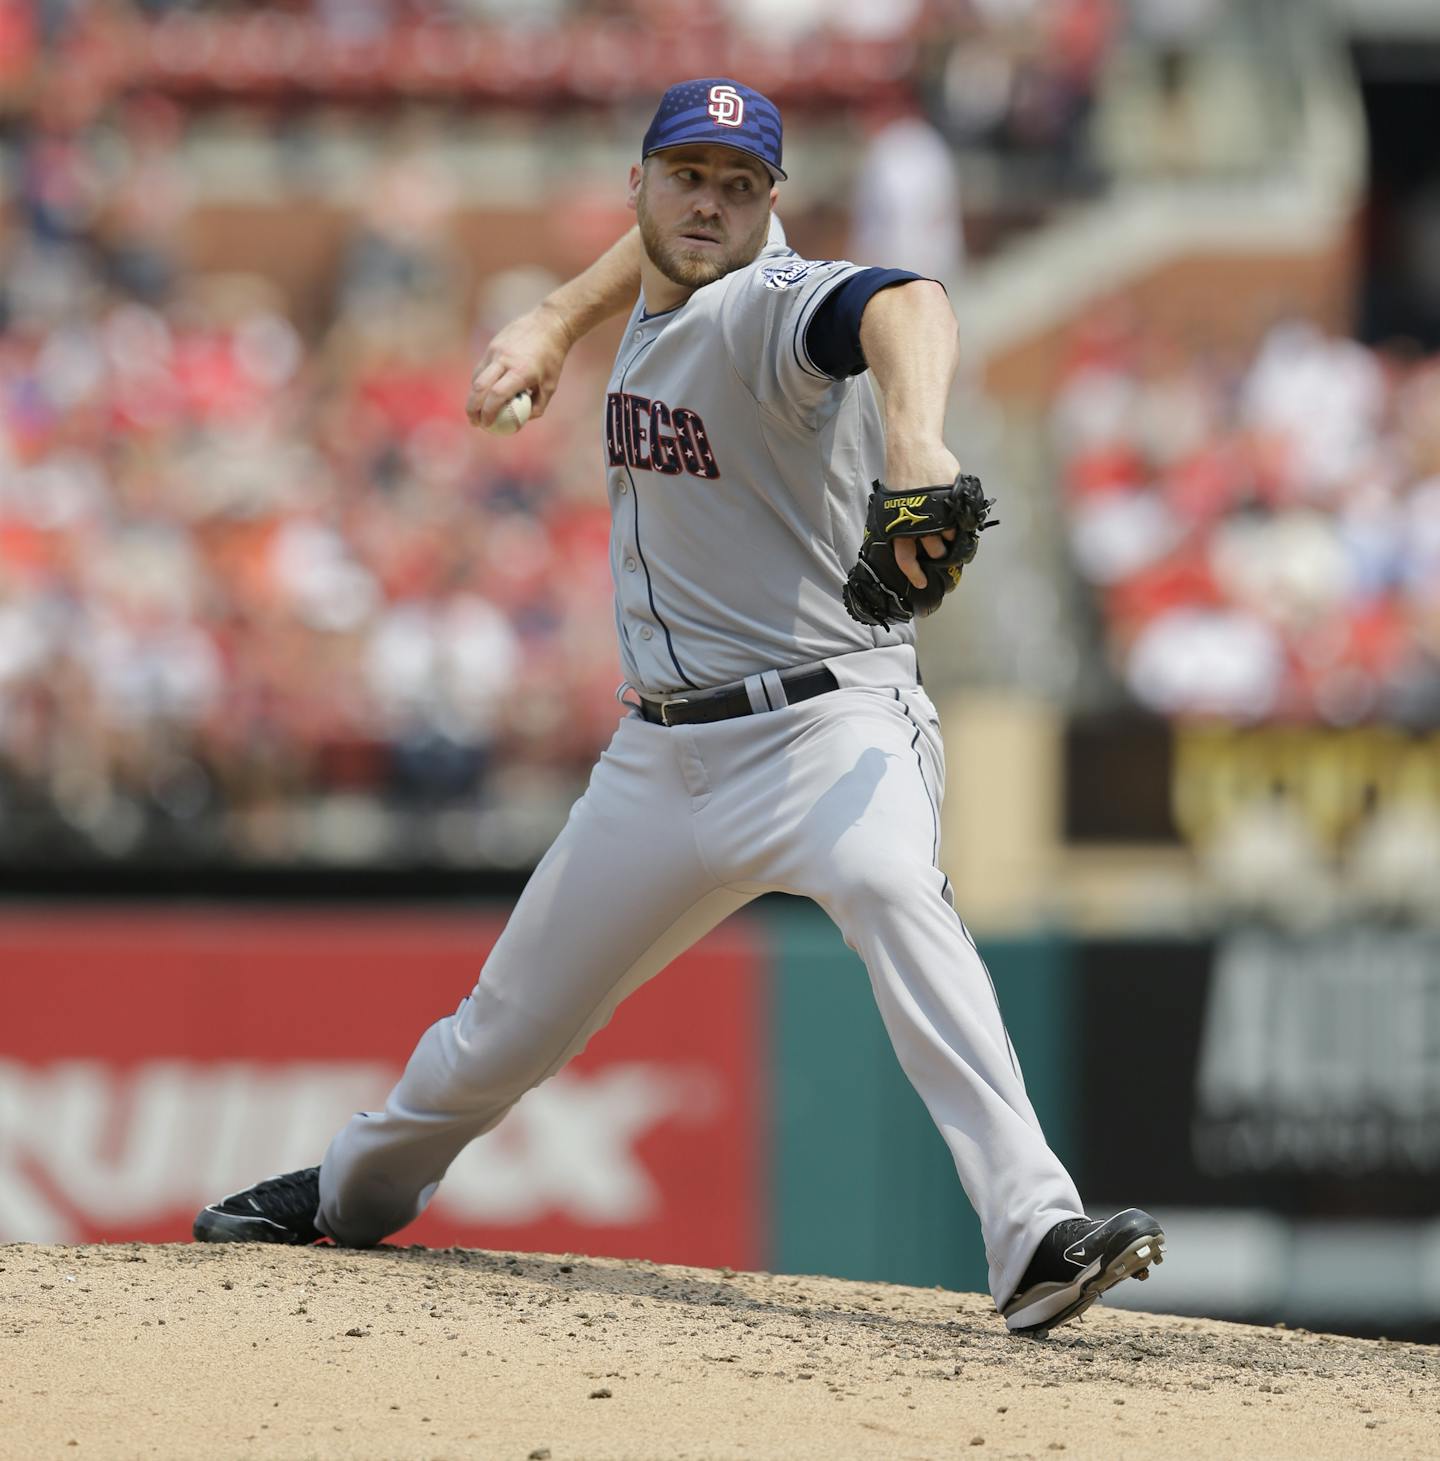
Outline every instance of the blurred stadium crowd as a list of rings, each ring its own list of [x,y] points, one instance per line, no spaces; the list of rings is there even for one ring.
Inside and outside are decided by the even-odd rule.
[[[242,96],[255,102],[287,75],[330,87],[335,56],[348,57],[346,82],[329,100],[364,103],[364,86],[410,85],[415,64],[442,53],[412,44],[428,28],[452,37],[506,27],[643,26],[656,34],[800,42],[820,31],[866,43],[907,42],[905,66],[940,41],[934,85],[965,103],[945,111],[961,136],[1044,147],[1066,132],[1087,101],[1117,14],[1111,0],[1064,0],[1061,4],[799,3],[779,14],[747,0],[643,0],[503,6],[487,0],[327,0],[260,7],[195,0],[0,0],[0,116],[4,156],[0,302],[0,814],[6,846],[69,854],[525,862],[544,846],[618,713],[603,504],[593,450],[604,361],[580,354],[544,430],[477,445],[459,409],[479,339],[445,225],[446,193],[377,160],[372,206],[356,221],[331,291],[300,317],[261,277],[210,277],[187,268],[182,241],[194,190],[181,156],[191,107]],[[548,79],[573,101],[597,78],[573,72]],[[572,56],[604,59],[590,31]]]
[[[584,357],[546,428],[477,450],[462,411],[473,355],[465,302],[448,282],[442,237],[403,209],[352,233],[323,331],[306,340],[261,279],[188,275],[173,248],[183,189],[171,168],[172,109],[147,102],[126,115],[108,158],[84,135],[37,128],[18,140],[8,174],[0,337],[0,799],[5,827],[35,852],[82,843],[116,855],[145,850],[331,860],[386,855],[492,861],[530,857],[552,830],[614,718],[615,655],[608,603],[607,520],[594,467],[594,362]],[[464,806],[465,816],[385,818],[391,804],[419,813]],[[473,812],[501,804],[489,832]]]
[[[784,101],[863,106],[874,94],[918,84],[939,124],[957,145],[977,144],[1077,163],[1102,67],[1127,31],[1160,46],[1214,12],[1219,0],[990,0],[793,0],[781,8],[762,0],[461,0],[276,0],[258,5],[229,0],[0,0],[0,88],[19,85],[50,61],[49,83],[81,108],[138,85],[171,92],[196,103],[252,98],[363,100],[386,96],[508,106],[598,102],[652,91],[658,74],[740,72]]]
[[[285,58],[287,24],[382,39],[415,27],[516,19],[493,0],[327,0],[259,7],[195,0],[0,0],[0,843],[29,853],[525,864],[546,845],[619,711],[597,438],[604,352],[580,350],[542,430],[477,443],[460,410],[484,328],[499,320],[456,269],[443,189],[378,160],[371,205],[356,217],[327,297],[301,312],[262,277],[205,275],[188,267],[182,243],[192,190],[180,161],[191,93],[155,86],[85,89],[119,52],[95,37],[182,21],[269,25],[246,63],[263,80]],[[1052,414],[1076,563],[1098,590],[1111,657],[1134,699],[1161,712],[1354,721],[1373,715],[1435,717],[1440,688],[1440,366],[1285,324],[1241,361],[1109,323],[1082,337]],[[1112,49],[1141,29],[1162,52],[1214,5],[1163,0],[890,0],[792,4],[781,17],[751,0],[556,0],[522,7],[526,25],[617,24],[735,36],[832,34],[914,48],[905,61],[945,141],[1068,155]],[[192,51],[222,70],[236,49]]]
[[[1250,358],[1236,359],[1147,332],[1112,316],[1098,319],[1079,341],[1050,415],[1061,458],[1073,559],[1099,595],[1106,642],[1116,669],[1136,701],[1160,713],[1345,725],[1375,719],[1415,727],[1440,725],[1440,360],[1405,346],[1376,351],[1297,319],[1276,323]]]

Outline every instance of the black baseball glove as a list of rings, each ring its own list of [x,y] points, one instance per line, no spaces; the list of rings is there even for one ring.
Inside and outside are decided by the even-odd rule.
[[[958,584],[964,567],[975,558],[981,531],[998,523],[987,515],[995,500],[984,497],[979,478],[961,473],[952,484],[893,491],[876,479],[867,510],[866,530],[857,562],[849,573],[841,595],[849,615],[863,624],[889,626],[933,613]],[[895,560],[894,539],[941,534],[952,527],[956,532],[942,557],[930,558],[922,545],[917,544],[917,560],[927,576],[925,589],[912,585]]]

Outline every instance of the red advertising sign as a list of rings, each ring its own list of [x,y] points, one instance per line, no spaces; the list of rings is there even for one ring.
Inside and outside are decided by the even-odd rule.
[[[260,1177],[317,1162],[334,1131],[357,1109],[378,1109],[420,1033],[468,993],[504,922],[499,917],[445,912],[65,911],[0,914],[0,1243],[183,1239],[199,1206]],[[761,939],[754,925],[732,919],[627,1001],[581,1057],[524,1098],[497,1129],[459,1157],[429,1210],[396,1241],[644,1257],[662,1261],[755,1268],[763,1262]]]

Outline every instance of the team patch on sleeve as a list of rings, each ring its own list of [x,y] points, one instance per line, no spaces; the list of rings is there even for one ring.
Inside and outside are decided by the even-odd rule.
[[[761,270],[765,288],[776,291],[785,291],[802,282],[806,276],[815,270],[829,267],[834,261],[825,260],[821,261],[802,260],[790,264],[765,266]]]

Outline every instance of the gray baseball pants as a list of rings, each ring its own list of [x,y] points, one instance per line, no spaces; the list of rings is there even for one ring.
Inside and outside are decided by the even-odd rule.
[[[828,660],[843,688],[775,711],[698,726],[662,727],[633,716],[622,721],[565,826],[527,885],[469,997],[425,1032],[381,1112],[357,1114],[332,1141],[321,1166],[319,1227],[342,1245],[372,1245],[418,1217],[459,1151],[496,1125],[521,1095],[562,1068],[609,1019],[619,1002],[725,918],[764,891],[782,891],[812,898],[824,908],[863,960],[896,1055],[950,1148],[962,1184],[981,1222],[996,1305],[1009,1299],[1040,1239],[1055,1222],[1083,1212],[1074,1184],[1040,1133],[988,974],[955,908],[937,861],[944,760],[935,709],[916,681],[913,649],[897,646]]]

